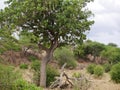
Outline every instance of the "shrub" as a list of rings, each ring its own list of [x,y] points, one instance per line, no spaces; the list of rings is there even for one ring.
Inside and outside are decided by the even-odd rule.
[[[13,88],[14,82],[18,79],[16,78],[20,77],[19,73],[14,71],[14,67],[10,66],[8,66],[0,64],[0,90],[14,90]]]
[[[94,72],[95,76],[99,77],[103,75],[104,71],[103,67],[99,65],[98,65],[94,68]]]
[[[6,48],[2,47],[0,47],[0,54],[4,53],[6,50]]]
[[[85,47],[84,43],[83,45],[79,45],[75,48],[73,52],[75,57],[80,58],[85,58],[86,54],[85,56],[85,50],[84,52]]]
[[[28,69],[28,64],[21,64],[20,67],[22,69]]]
[[[72,77],[79,78],[81,77],[81,73],[77,72],[73,74]]]
[[[107,63],[103,65],[105,72],[109,72],[111,69],[112,65],[108,63]]]
[[[40,61],[36,60],[37,61],[33,61],[31,65],[31,68],[35,70],[36,71],[40,71]]]
[[[3,44],[4,47],[8,50],[20,51],[21,49],[20,45],[14,42],[10,41],[8,42]]]
[[[87,68],[87,72],[91,74],[94,74],[94,68],[97,66],[94,64],[90,64]]]
[[[107,45],[105,50],[101,52],[101,56],[106,59],[107,59],[109,63],[113,65],[119,62],[120,62],[120,48],[119,48],[108,46]]]
[[[65,63],[67,63],[66,67],[69,68],[74,68],[78,65],[77,64],[75,60],[73,52],[69,49],[65,47],[61,47],[63,48],[59,48],[54,52],[54,56],[56,60],[57,60],[59,65],[61,66]]]
[[[58,70],[54,68],[49,65],[47,67],[47,81],[46,85],[49,86],[54,80],[55,82],[55,76],[58,76],[59,74]]]
[[[110,75],[112,80],[117,83],[120,83],[120,63],[113,65],[112,70],[111,68]]]
[[[35,86],[37,85],[31,84],[22,79],[18,79],[17,81],[16,79],[14,86],[14,90],[44,90],[42,88]]]
[[[37,60],[37,57],[33,56],[33,55],[32,55],[27,58],[31,61],[33,61]]]

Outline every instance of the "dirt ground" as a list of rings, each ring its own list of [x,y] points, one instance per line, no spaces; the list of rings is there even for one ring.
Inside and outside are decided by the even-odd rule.
[[[95,79],[94,76],[92,76],[91,81],[91,87],[87,90],[120,90],[120,84],[116,84],[111,81],[110,76],[108,73],[105,73],[101,79]]]
[[[86,69],[82,69],[84,70],[68,70],[66,71],[70,77],[74,72],[79,72],[86,76],[90,81],[91,82],[90,86],[91,87],[87,89],[90,90],[120,90],[120,84],[116,84],[111,81],[110,76],[108,73],[104,73],[104,75],[100,78],[95,78],[95,76],[93,75],[89,75],[86,71]]]
[[[72,76],[75,72],[79,72],[86,77],[87,77],[87,78],[90,82],[90,88],[89,86],[88,90],[120,90],[120,84],[116,84],[111,81],[109,73],[104,73],[104,75],[100,78],[95,78],[95,76],[93,75],[88,74],[85,68],[86,67],[83,63],[82,65],[79,65],[83,67],[82,68],[80,67],[76,68],[78,69],[72,70],[65,69],[65,73],[70,77],[72,77]],[[25,71],[25,74],[24,72],[23,77],[27,79],[27,81],[31,81],[29,80],[32,76],[31,75],[31,72],[29,71]],[[48,89],[43,89],[46,90],[59,90],[57,89],[50,89],[46,88]],[[64,89],[67,90],[75,90],[73,89]]]

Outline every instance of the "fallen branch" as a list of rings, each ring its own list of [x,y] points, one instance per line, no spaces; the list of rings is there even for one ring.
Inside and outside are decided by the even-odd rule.
[[[61,71],[60,76],[56,78],[56,79],[50,86],[51,89],[58,88],[63,89],[68,88],[69,85],[69,88],[76,87],[80,90],[87,90],[90,86],[90,81],[83,75],[82,75],[78,78],[74,77],[70,77],[65,73],[64,69],[66,65],[67,64],[64,64],[61,69]]]

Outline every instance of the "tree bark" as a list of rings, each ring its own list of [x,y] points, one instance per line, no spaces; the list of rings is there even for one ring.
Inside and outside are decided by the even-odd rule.
[[[40,73],[40,86],[42,87],[46,87],[46,71],[47,63],[47,59],[48,58],[44,57],[41,62]]]
[[[56,41],[50,45],[52,46],[47,50],[45,49],[43,50],[46,50],[46,55],[44,55],[41,62],[40,73],[40,86],[42,87],[46,87],[46,71],[47,63],[52,59],[54,50],[57,48],[58,44],[58,42]]]
[[[46,55],[42,58],[40,70],[40,86],[42,87],[46,87],[46,71],[47,63],[51,60],[53,55],[53,51],[52,50],[48,50],[50,51],[46,52]]]

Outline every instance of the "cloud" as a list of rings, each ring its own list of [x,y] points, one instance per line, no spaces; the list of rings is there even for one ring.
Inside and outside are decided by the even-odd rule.
[[[94,16],[95,23],[92,27],[91,30],[88,35],[88,38],[92,40],[101,42],[107,44],[111,42],[115,43],[120,46],[120,42],[119,38],[120,34],[120,24],[119,26],[120,22],[120,0],[96,0],[92,3],[88,4],[88,8],[94,13],[95,17]]]
[[[5,6],[4,2],[7,0],[0,0],[0,9],[3,9]]]

